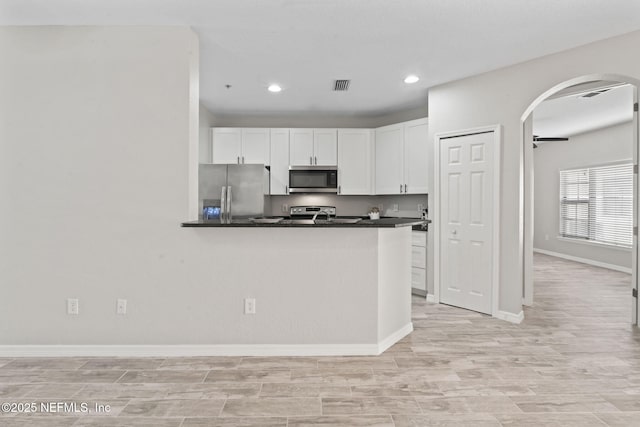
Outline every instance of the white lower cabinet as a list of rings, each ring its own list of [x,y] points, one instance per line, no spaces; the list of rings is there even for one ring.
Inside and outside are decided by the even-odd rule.
[[[421,296],[426,296],[427,292],[426,269],[426,263],[427,259],[426,255],[427,237],[427,233],[423,231],[412,231],[412,264],[411,281],[412,293]]]

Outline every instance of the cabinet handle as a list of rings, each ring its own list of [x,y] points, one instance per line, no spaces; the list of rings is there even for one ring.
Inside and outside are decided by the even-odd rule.
[[[341,192],[341,186],[338,186],[338,194],[342,193]]]
[[[318,164],[317,159],[317,155],[315,158],[315,165],[317,165]]]
[[[407,184],[405,184],[404,187],[404,192],[407,193]]]
[[[289,191],[288,186],[285,186],[285,194],[289,194]]]
[[[313,165],[313,158],[314,157],[310,156],[310,165]]]
[[[402,193],[402,184],[400,184],[400,193]]]
[[[242,164],[246,163],[245,162],[245,159],[243,155],[242,157]]]
[[[240,164],[240,158],[238,155],[237,160],[237,164]]]

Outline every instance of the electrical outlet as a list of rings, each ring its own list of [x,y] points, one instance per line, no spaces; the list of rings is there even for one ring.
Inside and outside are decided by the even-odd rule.
[[[549,240],[549,235],[547,234],[545,234],[545,240],[549,241],[547,240]]]
[[[395,212],[398,212],[399,208],[398,204],[393,204],[393,209],[391,209]]]
[[[116,313],[120,315],[125,315],[127,310],[127,300],[125,299],[117,299]]]
[[[379,212],[381,212],[381,214],[384,210],[384,205],[381,203],[379,204],[378,205]]]
[[[420,212],[422,212],[424,209],[424,205],[422,204],[418,204],[417,206],[417,210]]]
[[[67,301],[67,314],[72,315],[78,315],[79,313],[79,300],[75,298],[68,298]]]
[[[283,213],[288,213],[288,205],[286,204],[282,204],[281,209]]]
[[[244,314],[255,314],[256,312],[256,300],[253,298],[245,298],[244,303]]]

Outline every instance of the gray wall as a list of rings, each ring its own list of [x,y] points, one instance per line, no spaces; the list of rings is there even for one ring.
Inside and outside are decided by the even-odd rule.
[[[212,159],[212,151],[210,130],[215,124],[215,118],[213,114],[200,103],[199,106],[199,163],[211,163]]]
[[[0,193],[3,203],[0,215],[0,345],[259,344],[315,344],[324,345],[375,342],[378,307],[377,290],[378,233],[374,228],[346,236],[341,230],[260,230],[258,238],[254,229],[181,229],[180,222],[197,217],[197,168],[203,127],[197,123],[205,111],[198,109],[198,40],[186,27],[0,27],[0,154]],[[250,296],[258,298],[256,316],[243,315],[243,299]],[[79,298],[79,315],[66,315],[66,298]],[[127,316],[116,315],[117,298],[128,299]],[[304,274],[312,275],[311,284],[306,290],[299,283]],[[326,255],[337,269],[326,269],[320,259]],[[348,259],[369,267],[363,271],[353,268]],[[301,240],[313,243],[301,253],[298,246]],[[335,307],[339,317],[327,311],[326,306]],[[346,244],[335,246],[344,237]]]
[[[559,170],[586,167],[623,160],[632,160],[632,151],[633,135],[632,122],[622,124],[582,134],[571,136],[569,141],[561,142],[542,143],[534,151],[534,248],[540,249],[614,265],[631,269],[632,263],[631,250],[620,249],[574,242],[558,239],[559,221]]]
[[[317,205],[336,206],[337,211],[337,215],[346,216],[362,216],[367,214],[370,208],[375,206],[382,207],[381,215],[385,216],[406,217],[412,217],[419,218],[418,204],[427,206],[428,199],[427,195],[412,195],[394,196],[390,195],[382,196],[347,196],[312,194],[303,194],[299,195],[279,196],[271,196],[272,210],[272,215],[280,215],[284,214],[283,205],[289,207],[295,205]],[[398,211],[393,210],[393,204],[398,204]]]
[[[372,128],[427,117],[428,113],[425,97],[425,106],[417,108],[412,108],[393,113],[376,115],[341,114],[337,115],[314,112],[284,113],[278,114],[252,114],[232,115],[216,114],[216,126],[223,127],[240,127],[303,128],[307,127],[324,128]]]
[[[500,282],[499,309],[516,315],[522,310],[523,256],[521,244],[524,224],[522,206],[520,202],[523,198],[523,183],[520,166],[523,153],[522,134],[522,116],[536,99],[555,86],[578,77],[603,73],[615,73],[628,78],[635,84],[640,80],[640,57],[634,55],[640,42],[640,32],[633,32],[624,35],[593,43],[490,72],[434,87],[429,89],[429,127],[430,141],[439,133],[497,124],[502,126],[501,174],[500,193]],[[431,242],[428,250],[433,254]],[[432,277],[433,268],[427,273]]]

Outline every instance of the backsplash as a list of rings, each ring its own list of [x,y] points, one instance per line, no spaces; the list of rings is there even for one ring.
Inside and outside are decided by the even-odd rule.
[[[288,210],[290,206],[299,205],[323,205],[336,207],[337,215],[342,216],[364,216],[369,212],[370,208],[375,206],[382,207],[381,212],[381,216],[418,218],[422,215],[418,209],[418,205],[423,205],[426,209],[428,206],[428,195],[424,194],[416,195],[355,196],[341,196],[333,194],[297,194],[285,196],[271,196],[271,215],[275,216],[289,214]],[[397,205],[398,211],[394,210],[394,205]]]

